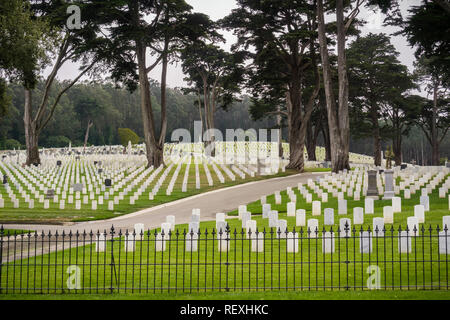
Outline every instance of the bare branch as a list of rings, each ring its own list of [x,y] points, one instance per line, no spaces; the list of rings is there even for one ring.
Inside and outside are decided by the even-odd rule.
[[[50,112],[48,116],[45,121],[41,124],[40,123],[36,123],[37,132],[38,132],[42,131],[51,119],[62,95],[68,90],[85,74],[94,66],[97,61],[98,60],[95,60],[87,67],[71,82],[62,90],[59,93],[57,97],[50,110]]]

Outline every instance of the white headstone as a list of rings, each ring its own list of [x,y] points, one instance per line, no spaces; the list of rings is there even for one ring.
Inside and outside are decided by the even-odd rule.
[[[360,247],[360,253],[372,253],[372,233],[368,231],[364,231],[360,233],[360,244],[359,249]]]
[[[261,196],[260,201],[261,205],[262,205],[266,204],[267,198],[266,200],[266,196]]]
[[[372,198],[365,198],[365,206],[364,210],[365,214],[373,214],[374,212],[374,199]]]
[[[343,199],[344,200],[338,200],[338,214],[347,214],[347,200]]]
[[[144,229],[145,227],[143,223],[138,223],[134,225],[134,231],[136,235],[136,239],[138,240],[142,240],[144,236]]]
[[[404,192],[404,199],[410,199],[411,197],[411,193],[410,189],[405,189]]]
[[[376,237],[383,237],[384,235],[384,218],[378,217],[374,218],[373,219],[373,235]]]
[[[322,252],[325,253],[334,253],[335,251],[335,245],[334,232],[325,232],[323,233],[322,242]]]
[[[281,204],[281,195],[277,194],[275,196],[275,203],[277,204]]]
[[[269,204],[263,204],[262,209],[262,216],[263,218],[267,218],[269,217],[269,213],[271,210],[271,205]]]
[[[185,239],[185,250],[189,252],[197,252],[198,250],[198,234],[196,233],[187,233]]]
[[[361,207],[354,207],[353,210],[353,224],[358,225],[360,225],[364,223],[364,209]]]
[[[401,212],[401,198],[399,197],[392,197],[392,202],[393,212],[396,213]]]
[[[246,233],[246,237],[249,238],[249,235],[256,233],[257,229],[257,224],[256,220],[249,220],[251,219],[247,220],[245,229]]]
[[[306,226],[306,213],[304,209],[298,209],[296,212],[296,226]]]
[[[312,238],[317,238],[319,231],[319,224],[317,219],[308,219],[307,222],[307,226],[310,232],[309,237]]]
[[[296,203],[292,202],[288,202],[290,203],[287,203],[287,216],[295,216],[296,208]]]
[[[278,220],[277,219],[276,232],[277,237],[282,238],[286,238],[287,230],[287,221],[282,219]]]
[[[399,253],[410,253],[411,251],[411,235],[405,231],[400,231],[399,234],[398,249]]]
[[[325,208],[324,211],[324,225],[334,225],[334,209],[332,208]]]
[[[132,234],[127,234],[129,235],[125,235],[124,243],[125,245],[125,252],[133,252],[135,249],[135,236]]]
[[[247,212],[247,206],[245,205],[240,205],[238,208],[238,213],[239,219],[242,219],[242,214],[246,212]]]
[[[166,247],[166,237],[165,235],[163,239],[161,232],[156,235],[155,242],[155,251],[158,252],[165,251]]]
[[[164,239],[170,239],[171,229],[171,223],[166,222],[161,224],[161,233],[164,237]]]
[[[251,237],[251,251],[254,252],[264,252],[264,234],[260,232],[256,233],[257,232],[252,232]]]
[[[393,211],[392,206],[384,206],[383,209],[383,213],[384,223],[387,224],[392,224],[394,220]]]
[[[218,251],[221,252],[226,252],[230,250],[230,240],[227,240],[226,237],[221,238],[223,239],[218,240]]]
[[[450,216],[443,216],[442,220],[443,222],[442,230],[445,230],[446,226],[448,228],[446,229],[450,231]]]
[[[104,252],[106,249],[106,238],[104,233],[101,233],[97,236],[96,234],[95,251],[98,252]]]
[[[274,210],[271,210],[269,214],[269,228],[277,228],[278,212]]]
[[[298,251],[298,233],[288,232],[287,237],[287,252],[290,253],[297,253]]]
[[[415,205],[414,208],[414,216],[418,218],[418,222],[420,223],[424,223],[425,221],[425,217],[424,206],[422,205]]]
[[[241,226],[242,228],[246,228],[247,221],[250,220],[251,220],[251,213],[249,212],[243,212],[241,216]]]
[[[407,220],[407,224],[410,237],[411,236],[418,236],[419,234],[419,222],[417,217],[413,216],[414,217],[408,217]]]
[[[188,228],[187,232],[189,233],[193,232],[194,233],[198,233],[199,231],[199,222],[189,222]],[[217,230],[217,226],[216,224],[216,228]]]
[[[321,202],[319,201],[312,201],[312,214],[313,216],[317,216],[321,215]]]
[[[340,238],[341,237],[351,237],[352,235],[351,223],[351,219],[347,218],[341,218],[339,221]]]
[[[439,234],[439,254],[450,254],[450,231],[448,230],[446,231],[440,231]],[[448,228],[450,228],[449,225]]]

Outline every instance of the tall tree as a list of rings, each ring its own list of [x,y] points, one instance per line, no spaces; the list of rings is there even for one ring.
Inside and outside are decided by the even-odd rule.
[[[46,28],[46,24],[39,20],[33,20],[28,1],[18,0],[5,0],[0,3],[0,104],[0,119],[6,115],[10,103],[10,99],[6,91],[6,80],[17,81],[25,83],[30,86],[34,86],[37,80],[35,71],[39,60],[44,56],[44,50],[39,44],[41,36]]]
[[[206,144],[211,150],[211,155],[215,156],[215,138],[212,129],[216,129],[214,123],[215,114],[219,107],[226,109],[234,100],[237,100],[236,94],[241,91],[237,83],[241,82],[242,75],[244,72],[242,54],[233,54],[229,53],[215,45],[209,44],[202,42],[196,42],[191,45],[184,48],[181,55],[183,71],[188,75],[187,82],[203,96],[203,100],[205,123],[208,134]]]
[[[109,62],[112,66],[112,75],[115,80],[124,84],[131,90],[135,90],[139,85],[144,138],[146,146],[148,166],[153,166],[157,167],[164,164],[163,153],[167,123],[166,87],[167,67],[171,55],[179,49],[178,45],[180,41],[195,41],[199,38],[204,37],[211,29],[212,24],[208,17],[202,14],[191,14],[192,7],[183,0],[114,0],[105,2],[97,0],[102,11],[103,24],[112,37],[111,50],[112,54]],[[160,63],[162,63],[161,84],[161,112],[160,131],[158,136],[150,90],[149,73]],[[152,62],[148,63],[148,56],[153,58]]]
[[[331,156],[332,168],[334,172],[345,169],[349,169],[349,150],[350,126],[348,104],[349,85],[347,71],[347,65],[345,51],[347,37],[351,31],[352,24],[354,25],[361,8],[364,5],[371,7],[378,6],[384,13],[393,5],[393,1],[387,0],[360,0],[344,2],[344,0],[328,1],[325,7],[324,0],[317,0],[318,33],[322,63],[325,92],[328,116],[328,122],[330,133]],[[333,85],[328,47],[328,43],[326,35],[325,13],[328,9],[336,13],[336,32],[338,64],[338,97],[336,105],[335,96],[332,89]],[[346,11],[350,11],[346,17]]]
[[[93,68],[100,59],[97,50],[101,47],[104,40],[100,34],[97,22],[88,15],[84,15],[85,19],[79,29],[69,27],[66,23],[70,16],[67,12],[68,3],[58,0],[49,0],[45,1],[33,0],[31,7],[36,18],[44,20],[50,27],[49,31],[41,35],[45,40],[44,46],[47,50],[48,60],[52,60],[50,73],[46,79],[42,97],[34,113],[32,96],[34,85],[25,82],[24,122],[27,153],[26,165],[40,164],[38,147],[39,137],[42,131],[48,124],[52,118],[62,96],[76,83]],[[65,85],[58,93],[53,101],[49,99],[54,82],[63,65],[70,61],[81,63],[79,74],[69,81]],[[42,64],[36,72],[41,73],[48,64]],[[82,6],[81,1],[77,5]]]
[[[406,66],[402,65],[397,58],[399,54],[391,43],[389,37],[384,34],[375,34],[369,33],[366,37],[360,37],[351,43],[347,53],[350,83],[350,98],[353,103],[353,107],[362,109],[358,112],[352,113],[357,115],[355,122],[359,123],[356,128],[361,129],[361,125],[368,121],[370,136],[373,137],[374,145],[374,164],[381,167],[381,142],[382,138],[379,120],[381,117],[383,109],[390,108],[393,104],[395,99],[408,90],[414,88],[414,84]]]
[[[422,106],[422,110],[418,119],[417,123],[423,131],[432,148],[432,165],[439,165],[440,161],[440,144],[445,137],[450,127],[450,97],[448,93],[450,83],[447,80],[446,75],[442,73],[442,69],[423,56],[415,64],[416,69],[415,72],[428,94],[432,96],[432,100]]]
[[[268,101],[273,99],[282,100],[285,94],[285,101],[289,132],[290,156],[288,167],[302,172],[304,168],[304,153],[306,130],[320,87],[320,82],[316,59],[315,28],[316,21],[314,13],[314,7],[307,1],[273,1],[239,0],[237,8],[223,20],[223,25],[228,29],[232,29],[239,39],[234,48],[242,47],[250,52],[254,50],[252,65],[253,70],[252,79],[249,83],[255,98]],[[313,75],[313,90],[309,91],[305,90],[305,86],[308,68]],[[269,103],[263,103],[266,107]],[[272,110],[275,114],[278,110]],[[258,92],[257,88],[263,89]]]
[[[419,114],[421,106],[423,103],[424,98],[416,95],[405,95],[398,91],[392,93],[392,99],[382,104],[381,113],[386,122],[388,122],[390,126],[389,130],[389,134],[392,139],[395,164],[398,166],[404,161],[403,156],[403,137],[409,135],[411,130],[412,129]]]
[[[397,24],[402,30],[395,34],[401,34],[405,36],[411,46],[415,48],[415,55],[417,59],[425,58],[430,66],[440,77],[443,82],[450,82],[450,60],[448,57],[450,50],[450,14],[449,10],[442,10],[450,7],[448,0],[442,1],[423,1],[423,4],[415,6],[408,10],[409,14],[405,20],[397,20]]]

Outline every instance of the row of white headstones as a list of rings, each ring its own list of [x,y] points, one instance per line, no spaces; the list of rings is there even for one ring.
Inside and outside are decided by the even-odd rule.
[[[421,203],[414,206],[414,216],[407,217],[407,230],[399,232],[398,253],[408,253],[412,251],[411,238],[419,235],[419,225],[425,222],[425,212],[430,211],[428,194],[434,190],[438,184],[442,184],[439,190],[439,197],[444,198],[450,187],[450,176],[444,181],[445,173],[439,172],[434,176],[427,174],[422,175],[416,171],[416,177],[419,181],[418,187],[424,186],[421,190],[422,194],[420,199]],[[322,202],[328,202],[328,197],[322,188],[332,193],[333,197],[339,198],[343,192],[363,175],[368,173],[363,170],[332,175],[320,180],[318,184],[312,180],[308,180],[307,185],[317,196],[321,197],[323,201],[312,201],[312,196],[303,184],[299,183],[297,189],[307,203],[312,203],[312,216],[320,216],[322,212]],[[372,253],[372,237],[384,237],[385,224],[394,224],[394,213],[401,212],[401,197],[393,197],[391,206],[383,206],[383,217],[376,217],[372,219],[373,231],[364,231],[359,233],[359,253]],[[287,252],[298,252],[299,232],[288,232],[288,220],[278,219],[278,211],[271,209],[271,204],[267,204],[267,196],[262,196],[260,200],[262,207],[262,219],[268,219],[269,228],[275,228],[276,237],[286,239]],[[286,206],[287,216],[295,217],[295,227],[307,227],[307,238],[319,238],[319,220],[314,218],[306,219],[306,209],[296,209],[297,196],[290,186],[285,190],[290,200]],[[238,216],[247,239],[251,240],[251,252],[264,252],[264,233],[258,232],[256,220],[252,220],[246,205],[241,205],[238,209]],[[350,237],[352,233],[351,225],[363,225],[366,215],[374,214],[374,199],[366,197],[364,201],[364,207],[353,207],[353,218],[339,218],[338,237]],[[200,209],[193,209],[185,240],[186,251],[198,251],[198,237],[200,222]],[[219,251],[230,251],[230,239],[226,232],[227,223],[225,213],[216,213],[216,227]],[[164,251],[166,247],[165,241],[169,239],[175,225],[175,216],[167,216],[166,222],[161,224],[161,230],[155,237],[155,251]],[[443,226],[439,236],[439,254],[450,254],[450,216],[443,216],[442,221]],[[322,232],[322,253],[335,253],[335,232]],[[135,226],[135,234],[125,240],[125,250],[134,250],[136,236],[140,235],[145,228],[141,223]],[[335,212],[333,208],[325,208],[323,212],[324,216],[324,226],[334,226]],[[338,215],[347,215],[347,199],[338,199]],[[414,191],[415,184],[401,181],[398,192],[408,186]],[[276,204],[282,204],[280,190],[274,194]],[[404,172],[397,172],[397,176],[406,176]],[[450,194],[449,197],[449,211],[450,209]]]
[[[71,204],[75,203],[75,210],[87,209],[96,210],[98,205],[103,205],[108,200],[108,210],[113,210],[132,190],[137,189],[129,198],[129,204],[134,205],[144,192],[148,194],[148,199],[153,200],[175,166],[165,193],[169,197],[172,193],[183,163],[187,164],[184,174],[181,191],[186,193],[189,180],[189,173],[192,157],[195,162],[195,181],[196,189],[201,189],[200,174],[201,165],[205,173],[209,186],[214,186],[214,181],[207,164],[211,166],[221,184],[228,180],[235,181],[237,176],[243,179],[247,177],[254,177],[257,173],[257,169],[254,165],[234,164],[229,167],[201,155],[193,157],[185,156],[176,163],[172,162],[165,168],[161,166],[155,169],[153,167],[145,168],[145,164],[137,156],[109,155],[102,156],[84,156],[90,160],[84,161],[73,160],[73,155],[60,158],[64,165],[58,167],[55,162],[36,167],[21,167],[9,162],[0,162],[0,167],[9,180],[5,188],[5,199],[0,192],[0,208],[5,207],[5,200],[12,202],[14,208],[20,208],[20,197],[27,204],[29,209],[33,209],[36,201],[43,204],[43,209],[48,209],[51,201],[59,205],[59,209],[65,209],[66,203]],[[107,188],[104,182],[106,178],[110,178],[112,186]],[[54,190],[51,199],[46,199],[49,189]],[[94,166],[94,160],[103,164]],[[150,187],[159,174],[159,179]],[[99,173],[98,168],[102,168],[103,172]]]

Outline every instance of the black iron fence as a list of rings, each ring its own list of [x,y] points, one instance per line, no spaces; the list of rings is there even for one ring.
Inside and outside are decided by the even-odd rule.
[[[382,230],[358,227],[350,228],[346,225],[343,229],[324,228],[312,230],[308,228],[249,230],[200,230],[196,232],[177,229],[165,233],[158,230],[131,232],[112,229],[102,232],[38,233],[6,234],[2,227],[0,231],[0,293],[123,293],[235,291],[288,290],[345,290],[445,289],[449,289],[448,260],[450,252],[450,236],[447,228],[421,226],[417,229],[387,227]]]

